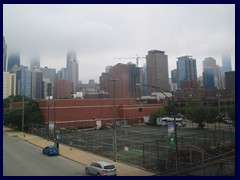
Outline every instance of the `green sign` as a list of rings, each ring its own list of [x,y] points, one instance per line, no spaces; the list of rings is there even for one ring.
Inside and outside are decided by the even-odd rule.
[[[175,137],[171,136],[169,136],[167,140],[167,142],[169,146],[170,147],[175,148],[176,146],[176,144]]]

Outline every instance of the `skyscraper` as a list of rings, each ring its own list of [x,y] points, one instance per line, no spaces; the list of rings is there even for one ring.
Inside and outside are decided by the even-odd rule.
[[[70,98],[72,95],[73,90],[72,89],[72,82],[70,80],[62,79],[58,79],[56,82],[57,91],[56,93],[56,97],[59,98]]]
[[[3,71],[6,71],[6,65],[7,51],[7,46],[5,41],[5,37],[3,35]]]
[[[193,59],[192,56],[181,56],[183,57],[178,57],[177,65],[178,83],[178,88],[182,89],[184,86],[184,81],[188,81],[191,80],[197,81],[197,72],[196,63],[196,59]]]
[[[64,79],[64,80],[68,80],[68,73],[67,68],[60,68],[62,69],[58,71],[57,74],[57,80]]]
[[[227,72],[232,71],[231,62],[231,58],[230,54],[225,54],[223,55],[222,56],[222,67],[224,68],[225,72],[223,73]]]
[[[20,55],[18,54],[11,54],[8,58],[8,62],[7,71],[11,72],[16,73],[17,68],[20,67]]]
[[[16,93],[16,75],[15,73],[3,72],[3,99],[7,98],[11,95],[14,95],[15,97]]]
[[[75,92],[79,91],[77,90],[78,80],[78,64],[77,57],[75,52],[71,50],[70,49],[67,53],[67,66],[68,76],[68,80],[72,81],[73,85],[73,91]]]
[[[42,71],[38,70],[40,69],[36,69],[32,71],[32,99],[41,99],[43,98],[42,93],[42,87],[43,75]]]
[[[211,87],[212,89],[213,87],[219,88],[219,70],[216,63],[216,60],[214,58],[211,57],[208,57],[203,60],[203,74],[205,74],[205,77],[208,74],[209,75],[210,71],[209,69],[212,69],[213,72],[213,79],[214,79],[214,83],[212,88],[212,84],[210,82],[208,83],[207,82],[204,82],[205,80],[207,80],[206,78],[203,77],[203,83],[204,83],[204,85],[206,88],[207,86],[205,86],[206,84],[208,84],[208,87]],[[206,68],[207,69],[207,72],[205,73]],[[211,84],[211,86],[209,86],[209,83]],[[209,78],[208,79],[209,80]],[[209,77],[209,76],[208,76]],[[212,80],[211,80],[212,81]]]
[[[44,68],[38,68],[42,71],[43,75],[43,79],[48,79],[50,82],[47,83],[51,84],[52,91],[51,92],[51,97],[52,95],[54,99],[56,96],[56,90],[55,86],[56,82],[56,69],[46,67]]]
[[[140,68],[139,72],[140,70],[140,81],[138,81],[142,84],[147,84],[147,75],[146,64],[145,62],[142,68]],[[140,86],[139,89],[140,87],[140,92],[141,94],[139,95],[146,96],[147,94],[147,86]]]
[[[232,71],[231,62],[231,58],[229,54],[224,54],[226,55],[222,55],[222,67],[220,69],[220,73],[221,85],[221,89],[224,89],[226,87],[225,82],[225,73],[228,72]]]
[[[37,68],[40,68],[40,58],[38,57],[33,57],[32,59],[31,57],[30,66],[30,70],[33,70]]]
[[[16,94],[19,95],[23,95],[30,98],[32,97],[31,94],[31,82],[32,84],[31,77],[31,71],[27,69],[29,68],[25,66],[21,66],[17,71],[16,76]]]
[[[214,84],[214,72],[212,68],[205,68],[203,72],[203,84],[205,88],[210,89],[215,87]]]
[[[168,56],[164,54],[166,52],[157,50],[150,50],[152,51],[148,51],[148,55],[146,57],[147,78],[147,81],[148,85],[152,85],[160,88],[165,89],[168,91],[170,90],[169,80],[168,67]],[[148,93],[151,94],[151,93],[157,91],[151,88],[148,88]]]

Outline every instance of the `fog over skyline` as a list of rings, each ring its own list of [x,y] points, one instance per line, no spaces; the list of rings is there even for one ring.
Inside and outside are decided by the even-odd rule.
[[[30,57],[40,56],[40,67],[56,68],[57,71],[66,66],[66,55],[68,50],[73,49],[77,54],[77,58],[79,66],[79,80],[87,84],[89,79],[93,79],[99,83],[99,76],[104,72],[106,66],[130,62],[136,63],[136,59],[115,59],[118,57],[136,57],[136,53],[140,57],[145,57],[149,50],[162,50],[168,55],[169,77],[171,76],[170,71],[176,68],[177,57],[186,55],[190,55],[197,60],[197,68],[198,76],[202,75],[202,61],[207,57],[212,57],[216,59],[218,65],[222,66],[221,56],[226,53],[230,53],[232,62],[232,69],[235,70],[235,4],[216,4],[196,5],[178,4],[174,5],[156,4],[144,4],[140,5],[134,4],[121,5],[107,4],[86,5],[81,4],[68,5],[64,4],[60,5],[52,4],[29,5],[23,4],[14,5],[10,4],[3,4],[3,35],[5,38],[8,50],[8,56],[12,53],[19,52],[21,57],[21,65],[29,66]],[[139,63],[140,68],[146,61],[141,59]]]

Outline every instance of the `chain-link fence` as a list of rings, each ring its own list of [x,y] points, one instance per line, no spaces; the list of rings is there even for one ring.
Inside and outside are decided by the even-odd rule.
[[[174,148],[169,147],[167,143],[168,134],[167,133],[167,129],[163,127],[141,126],[132,126],[130,127],[116,128],[117,143],[116,141],[117,156],[117,160],[140,167],[144,168],[159,174],[174,170],[178,168],[187,167],[204,162],[209,162],[217,156],[224,153],[232,151],[235,147],[235,131],[227,131],[200,130],[185,128],[178,128],[178,134],[177,138],[178,146],[178,151]],[[46,125],[28,124],[28,132],[47,139],[55,140],[60,143],[70,145],[71,141],[71,146],[113,159],[113,136],[114,130],[111,128],[96,130],[84,130],[56,129],[54,134],[53,129],[50,129]]]

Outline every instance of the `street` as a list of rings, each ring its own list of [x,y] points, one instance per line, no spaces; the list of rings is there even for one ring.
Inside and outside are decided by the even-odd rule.
[[[4,135],[3,138],[3,175],[6,176],[85,176],[85,171],[84,173],[85,166],[79,163],[74,162],[61,156],[47,156],[42,154],[42,149],[29,143],[23,139],[17,137],[13,137]],[[60,152],[61,155],[61,149]]]

